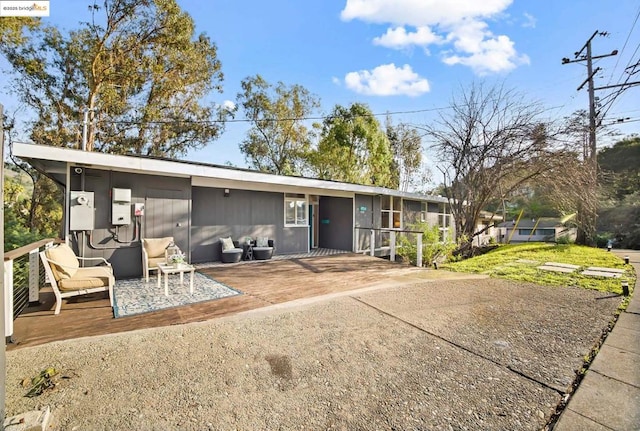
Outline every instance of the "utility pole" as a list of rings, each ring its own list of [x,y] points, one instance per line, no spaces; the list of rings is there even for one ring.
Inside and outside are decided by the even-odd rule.
[[[607,32],[599,32],[596,30],[579,51],[575,52],[573,61],[566,57],[562,59],[562,64],[566,64],[587,61],[587,78],[577,89],[578,92],[588,83],[589,107],[589,129],[588,158],[590,170],[590,177],[588,183],[589,191],[593,202],[586,202],[586,206],[580,203],[579,214],[579,218],[584,221],[579,228],[577,242],[589,245],[593,245],[596,225],[597,211],[597,204],[595,195],[597,184],[597,173],[598,171],[596,137],[597,117],[595,106],[595,90],[593,78],[600,68],[593,69],[593,60],[596,59],[617,55],[618,51],[614,50],[609,54],[594,56],[592,54],[591,42],[597,35],[606,36]]]
[[[593,69],[593,60],[617,55],[619,51],[615,50],[608,54],[593,56],[592,53],[591,43],[596,35],[606,36],[607,32],[598,32],[597,29],[587,41],[580,51],[576,52],[573,60],[566,58],[562,58],[562,64],[566,64],[587,61],[587,78],[577,89],[578,92],[583,88],[585,84],[588,84],[589,104],[589,138],[590,160],[595,164],[597,159],[596,138],[597,116],[595,108],[595,90],[600,88],[594,88],[593,76],[601,69],[599,68]],[[586,54],[581,54],[586,50]],[[605,88],[611,88],[611,86]]]

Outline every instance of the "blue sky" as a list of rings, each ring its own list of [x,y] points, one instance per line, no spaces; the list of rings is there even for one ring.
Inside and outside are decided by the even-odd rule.
[[[318,114],[328,113],[336,104],[367,103],[374,113],[404,112],[393,116],[394,121],[420,125],[430,122],[441,108],[448,106],[453,95],[474,81],[501,82],[542,103],[551,117],[559,118],[588,107],[587,90],[575,91],[586,78],[586,67],[581,64],[560,64],[563,57],[572,57],[596,30],[609,32],[608,36],[597,36],[593,41],[593,55],[620,51],[620,55],[599,60],[596,65],[603,69],[595,77],[596,86],[616,84],[625,79],[624,68],[640,61],[640,3],[635,0],[281,0],[178,0],[179,5],[194,18],[198,32],[205,32],[217,45],[224,75],[224,94],[211,94],[210,100],[219,104],[235,99],[243,78],[260,73],[269,83],[300,84],[320,98],[322,108]],[[220,164],[228,162],[238,166],[246,166],[238,147],[250,125],[246,123],[228,124],[225,134],[205,149],[191,152],[185,159]],[[638,85],[623,92],[608,111],[606,124],[620,117],[630,117],[629,122],[617,127],[623,134],[639,133],[640,107],[637,102],[640,90]],[[87,0],[52,0],[50,22],[69,29],[85,16]],[[603,98],[616,90],[599,90],[596,95]],[[7,110],[16,107],[10,99],[3,101]],[[638,72],[629,81],[640,81]]]

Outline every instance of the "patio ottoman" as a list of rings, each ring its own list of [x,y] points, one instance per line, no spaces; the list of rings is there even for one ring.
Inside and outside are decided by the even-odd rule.
[[[243,249],[241,248],[231,248],[233,249],[228,249],[221,252],[222,259],[221,259],[223,263],[235,263],[240,262],[243,253]]]
[[[253,256],[255,260],[266,260],[271,259],[273,252],[273,247],[253,247]]]

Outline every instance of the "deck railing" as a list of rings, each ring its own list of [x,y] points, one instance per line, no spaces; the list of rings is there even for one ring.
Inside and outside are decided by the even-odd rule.
[[[372,256],[376,256],[376,251],[389,251],[390,260],[395,262],[397,247],[397,239],[401,235],[415,235],[417,251],[416,266],[422,267],[422,236],[423,232],[419,231],[382,228],[360,227],[355,227],[355,240],[357,253],[368,253]],[[362,238],[362,233],[368,236],[368,244],[363,244],[358,240]],[[379,242],[381,244],[376,244],[376,232],[381,234]],[[386,236],[385,234],[389,234],[388,245],[384,243],[388,242],[382,238]]]
[[[39,303],[39,290],[45,284],[44,275],[38,253],[43,249],[60,240],[50,238],[38,241],[4,253],[4,277],[5,337],[10,341],[13,334],[13,320],[31,303]]]

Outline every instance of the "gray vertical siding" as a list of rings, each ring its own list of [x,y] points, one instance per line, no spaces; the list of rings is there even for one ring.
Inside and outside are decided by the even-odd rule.
[[[379,197],[372,195],[363,195],[359,194],[355,196],[355,226],[364,229],[356,229],[356,250],[365,250],[370,248],[370,228],[374,227],[378,218],[378,225],[379,223],[380,214],[379,211],[379,207],[377,212],[375,211],[376,205],[375,206],[376,201],[379,202]]]
[[[72,242],[80,254],[89,257],[104,257],[112,263],[116,277],[121,278],[141,276],[142,272],[142,257],[139,239],[146,237],[174,236],[177,245],[187,253],[189,249],[188,235],[190,224],[189,206],[191,197],[190,179],[153,176],[119,172],[95,170],[83,168],[84,177],[73,173],[70,190],[81,190],[84,181],[84,190],[94,192],[95,219],[95,230],[85,233],[84,242],[80,232],[72,233]],[[120,188],[131,189],[132,202],[130,207],[133,214],[133,203],[145,203],[145,215],[140,219],[140,223],[132,216],[131,224],[118,227],[111,225],[111,188]]]
[[[276,254],[280,254],[306,252],[308,248],[308,226],[298,227],[284,227],[284,195],[280,193],[230,189],[229,196],[224,197],[224,188],[193,187],[192,196],[192,227],[191,231],[192,249],[191,259],[194,263],[220,260],[220,238],[229,236],[236,240],[249,236],[253,238],[260,236],[268,237],[275,242]]]
[[[319,247],[343,250],[352,251],[353,247],[353,199],[321,196],[319,203],[319,215],[320,219],[319,228]]]

